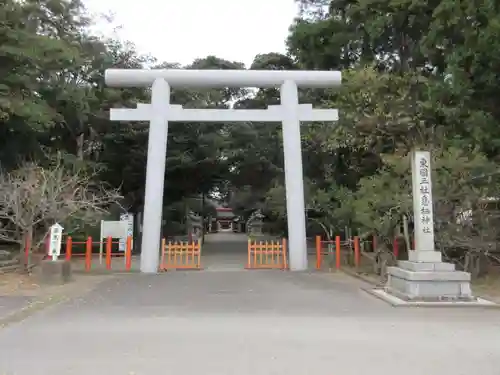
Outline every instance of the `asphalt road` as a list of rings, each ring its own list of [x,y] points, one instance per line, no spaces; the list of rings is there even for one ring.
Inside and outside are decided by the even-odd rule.
[[[241,375],[314,375],[383,374],[428,375],[463,374],[498,375],[500,371],[500,312],[496,310],[466,309],[420,309],[394,308],[360,290],[358,282],[341,274],[335,275],[296,273],[279,271],[201,272],[191,271],[148,276],[138,274],[126,275],[105,282],[96,290],[80,298],[40,312],[22,322],[0,329],[0,374],[17,375],[90,375],[168,374]]]

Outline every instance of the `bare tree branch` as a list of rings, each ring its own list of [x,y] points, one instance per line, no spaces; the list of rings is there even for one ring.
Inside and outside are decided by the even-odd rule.
[[[55,159],[50,167],[44,167],[34,162],[23,163],[19,168],[11,172],[0,171],[0,239],[14,243],[22,244],[28,234],[34,249],[38,248],[41,244],[49,227],[57,221],[64,226],[67,221],[87,223],[96,223],[107,213],[107,208],[121,198],[117,189],[108,189],[96,180],[97,171],[90,171],[80,168],[70,168],[64,164],[63,160],[60,156]]]

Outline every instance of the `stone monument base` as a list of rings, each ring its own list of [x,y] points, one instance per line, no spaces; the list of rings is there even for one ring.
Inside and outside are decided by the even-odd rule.
[[[388,267],[388,280],[385,289],[386,292],[400,299],[407,301],[437,302],[470,301],[474,301],[477,299],[472,296],[470,285],[470,274],[462,271],[455,271],[455,264],[441,262],[429,263],[424,262],[398,261],[398,267]]]
[[[71,269],[71,262],[64,260],[57,260],[55,261],[48,259],[42,261],[39,272],[38,276],[41,283],[44,284],[58,285],[67,283],[71,281],[72,272]]]

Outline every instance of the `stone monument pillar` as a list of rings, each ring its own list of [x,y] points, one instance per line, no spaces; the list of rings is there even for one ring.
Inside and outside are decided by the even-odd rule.
[[[466,272],[456,271],[454,264],[442,262],[441,253],[435,250],[434,235],[433,210],[430,151],[413,151],[411,160],[413,205],[415,238],[415,249],[409,251],[409,261],[399,261],[397,267],[388,267],[388,279],[386,287],[386,292],[404,300],[411,301],[469,301],[473,300],[470,287],[470,274]]]

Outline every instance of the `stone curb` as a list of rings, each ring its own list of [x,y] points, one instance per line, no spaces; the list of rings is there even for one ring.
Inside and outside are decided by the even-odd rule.
[[[478,303],[471,302],[469,303],[458,303],[454,304],[449,302],[445,302],[441,303],[437,302],[419,302],[407,303],[409,302],[398,303],[391,301],[385,298],[379,294],[374,291],[382,289],[380,288],[374,288],[362,287],[361,289],[372,296],[390,305],[395,308],[412,308],[441,309],[445,308],[450,309],[461,309],[459,308],[468,309],[474,308],[477,309],[500,309],[500,305],[496,304],[486,304],[479,301]]]

